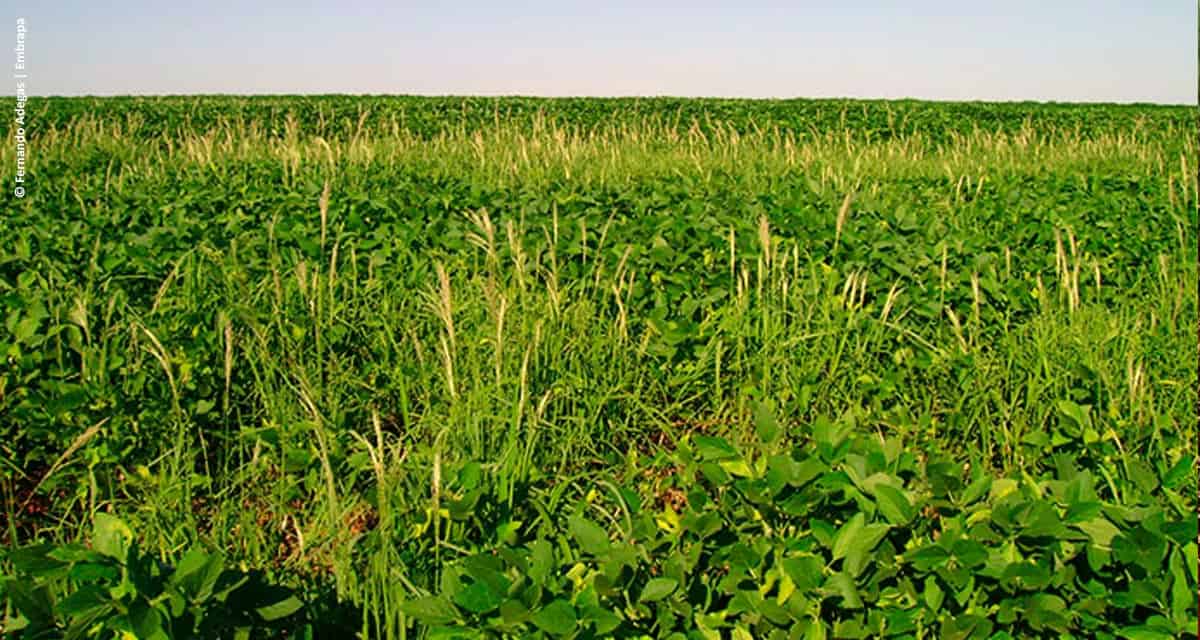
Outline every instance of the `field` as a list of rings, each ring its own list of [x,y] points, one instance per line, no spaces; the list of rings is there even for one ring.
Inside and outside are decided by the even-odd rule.
[[[1197,626],[1197,120],[1194,108],[1152,106],[637,99],[209,97],[30,99],[26,197],[4,186],[0,253],[0,562],[3,629],[15,637],[728,638],[1194,638]],[[17,152],[5,145],[0,160],[8,173]]]

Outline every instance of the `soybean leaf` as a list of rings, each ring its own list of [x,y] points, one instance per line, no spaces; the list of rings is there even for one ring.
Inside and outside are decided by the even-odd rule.
[[[573,606],[565,600],[559,599],[552,602],[533,615],[532,621],[538,628],[547,633],[557,636],[566,635],[574,631],[577,625],[577,617]]]
[[[880,484],[875,487],[877,503],[880,512],[894,525],[903,526],[912,521],[916,514],[916,510],[903,491],[886,484]]]
[[[605,530],[595,523],[583,516],[577,514],[570,517],[568,521],[569,531],[579,544],[581,549],[585,552],[594,555],[601,555],[610,549],[611,543]]]
[[[679,581],[673,578],[660,577],[651,579],[643,589],[639,601],[644,602],[654,602],[665,598],[675,591]]]
[[[427,625],[439,625],[451,623],[459,618],[459,613],[453,604],[441,597],[433,596],[426,596],[407,601],[400,605],[400,610],[404,613]]]
[[[832,549],[834,561],[845,557],[850,551],[855,540],[858,536],[865,525],[865,517],[861,512],[856,514],[839,529],[833,542]]]
[[[96,551],[121,562],[125,561],[128,548],[133,537],[132,530],[119,518],[103,512],[99,512],[95,514],[93,523],[94,527],[92,541],[93,547]]]

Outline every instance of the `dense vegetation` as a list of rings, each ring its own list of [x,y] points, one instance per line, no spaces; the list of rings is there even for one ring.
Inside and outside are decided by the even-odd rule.
[[[215,97],[136,99],[50,99],[29,103],[29,194],[18,200],[6,186],[0,241],[0,504],[5,630],[29,637],[228,637],[232,636],[825,638],[1194,637],[1197,623],[1197,128],[1194,110],[1166,107],[822,101]]]

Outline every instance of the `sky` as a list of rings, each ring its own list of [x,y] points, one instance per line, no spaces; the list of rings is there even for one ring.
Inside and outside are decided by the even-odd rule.
[[[11,26],[19,16],[25,18],[26,91],[31,95],[348,93],[352,94],[805,97],[914,98],[943,100],[1197,103],[1197,4],[1191,0],[950,0],[787,2],[744,1],[640,2],[617,0],[510,2],[428,2],[361,0],[292,6],[277,1],[189,3],[173,7],[158,0],[117,1],[45,0],[9,10]]]

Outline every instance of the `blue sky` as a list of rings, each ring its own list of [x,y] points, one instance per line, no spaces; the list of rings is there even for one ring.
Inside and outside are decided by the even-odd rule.
[[[1197,94],[1197,5],[1190,0],[970,0],[731,2],[538,1],[501,3],[465,0],[456,3],[362,0],[295,7],[268,0],[256,3],[214,1],[181,8],[150,0],[110,3],[62,0],[23,7],[14,14],[26,18],[27,87],[32,95],[207,93],[353,93],[738,96],[743,97],[847,97],[1196,103]]]

